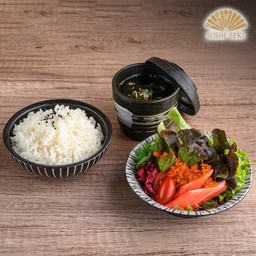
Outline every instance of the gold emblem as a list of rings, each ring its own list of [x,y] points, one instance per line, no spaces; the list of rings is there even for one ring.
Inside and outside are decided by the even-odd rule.
[[[248,27],[248,23],[241,13],[237,11],[230,8],[222,8],[210,14],[206,19],[204,23],[204,27],[207,29],[205,37],[209,40],[245,40],[246,38],[246,34],[244,30]]]

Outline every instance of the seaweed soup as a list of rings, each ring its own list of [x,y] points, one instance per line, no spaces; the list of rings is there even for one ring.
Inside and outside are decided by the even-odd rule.
[[[120,92],[124,95],[129,97],[133,99],[145,101],[158,100],[160,100],[169,96],[175,92],[174,86],[172,84],[169,80],[160,76],[154,75],[145,75],[141,74],[129,78],[124,81],[120,84]]]

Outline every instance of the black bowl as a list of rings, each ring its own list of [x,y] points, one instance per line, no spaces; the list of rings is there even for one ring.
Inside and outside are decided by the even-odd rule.
[[[180,111],[194,116],[199,110],[200,106],[199,98],[196,87],[191,77],[180,67],[176,64],[157,57],[152,57],[145,62],[132,64],[124,67],[115,74],[112,81],[112,90],[116,113],[118,122],[122,131],[128,136],[133,139],[140,141],[156,133],[158,126],[161,122],[164,122],[166,128],[170,128],[171,122],[168,118],[169,110],[173,107],[177,107]],[[148,85],[153,83],[155,87],[161,88],[158,86],[160,85],[166,89],[157,97],[148,101],[140,100],[129,97],[124,92],[128,82],[132,82],[137,85]],[[154,81],[154,78],[161,79],[158,81]]]
[[[113,78],[112,83],[112,90],[118,122],[122,131],[129,137],[135,140],[141,141],[142,140],[157,132],[157,128],[160,123],[164,121],[165,127],[170,127],[171,122],[167,116],[170,109],[178,105],[179,87],[171,78],[167,76],[165,72],[159,69],[158,67],[151,63],[135,63],[127,66],[118,71]],[[142,83],[143,77],[148,77],[151,76],[156,76],[160,78],[165,82],[166,88],[166,94],[163,98],[147,101],[134,99],[123,94],[121,91],[124,86],[125,82],[135,77],[138,77],[138,84]]]
[[[112,131],[112,127],[110,122],[104,113],[95,107],[86,103],[80,101],[65,99],[55,99],[53,100],[48,100],[36,103],[28,106],[22,109],[12,116],[7,123],[4,128],[3,135],[3,140],[5,145],[8,152],[16,162],[27,170],[35,174],[48,177],[59,178],[71,176],[78,174],[90,168],[99,161],[106,151],[111,141]],[[27,116],[29,112],[33,111],[35,112],[41,109],[45,110],[54,108],[56,104],[61,104],[65,106],[69,106],[72,110],[73,109],[79,108],[85,111],[86,115],[89,117],[93,117],[97,123],[101,125],[102,131],[104,136],[104,140],[100,149],[96,153],[85,159],[81,161],[66,165],[47,165],[35,163],[25,159],[15,152],[11,144],[10,138],[15,124],[18,124],[21,120]]]

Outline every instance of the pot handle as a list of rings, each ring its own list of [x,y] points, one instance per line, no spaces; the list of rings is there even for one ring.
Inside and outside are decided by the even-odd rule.
[[[200,107],[199,97],[197,91],[197,89],[191,77],[180,67],[176,64],[160,58],[156,57],[153,57],[145,61],[148,63],[151,63],[155,65],[166,73],[171,80],[171,82],[173,81],[179,85],[180,89],[180,93],[178,101],[178,109],[182,112],[192,115],[194,115],[199,111]]]

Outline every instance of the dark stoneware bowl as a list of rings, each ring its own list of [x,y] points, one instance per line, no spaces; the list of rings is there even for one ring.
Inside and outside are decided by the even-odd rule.
[[[126,135],[133,139],[141,141],[142,140],[157,132],[158,125],[163,121],[168,129],[170,125],[170,121],[167,116],[168,113],[171,108],[177,106],[180,111],[194,116],[199,111],[200,105],[197,90],[191,78],[184,70],[174,63],[155,57],[148,59],[145,63],[139,63],[128,65],[117,72],[114,76],[112,82],[112,90],[114,103],[118,121],[121,129]],[[166,91],[166,95],[160,99],[145,101],[131,98],[122,93],[122,89],[124,88],[126,81],[135,77],[142,77],[146,75],[154,77],[159,77],[164,80],[171,88],[170,92]]]
[[[20,165],[30,172],[38,175],[55,178],[59,178],[71,176],[78,174],[88,169],[94,165],[99,161],[106,151],[111,141],[112,131],[112,127],[110,122],[104,113],[103,113],[97,108],[86,103],[74,100],[62,99],[58,99],[54,100],[49,100],[36,103],[28,106],[22,109],[12,116],[5,126],[3,136],[4,143],[8,152],[15,161]],[[81,161],[67,165],[45,165],[32,162],[25,159],[18,154],[14,151],[11,144],[10,137],[12,133],[14,125],[19,123],[22,119],[26,117],[29,112],[33,111],[37,111],[40,109],[45,110],[54,108],[58,104],[62,104],[68,106],[72,109],[79,108],[85,111],[86,115],[94,118],[96,122],[100,124],[104,135],[104,141],[102,142],[102,146],[96,153],[85,159]]]
[[[115,108],[117,115],[117,117],[121,130],[130,137],[136,140],[141,140],[155,133],[160,122],[164,121],[166,127],[169,127],[170,123],[167,117],[168,112],[172,107],[177,106],[179,91],[179,87],[174,83],[170,83],[173,87],[173,93],[161,99],[157,100],[152,100],[148,101],[138,100],[128,97],[121,93],[120,90],[123,84],[121,83],[128,78],[145,73],[147,74],[159,76],[165,78],[165,72],[157,69],[154,64],[150,63],[140,63],[127,66],[119,71],[113,78],[113,83],[112,87],[113,91],[113,97],[115,104]]]

